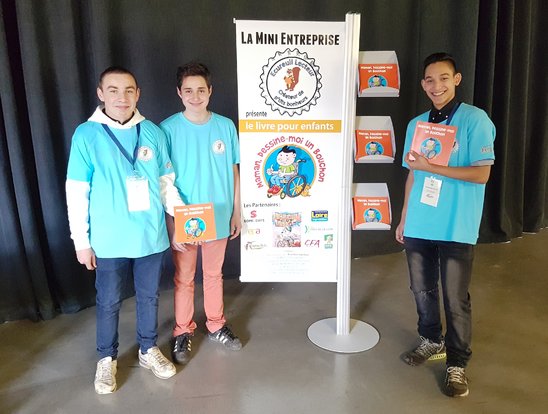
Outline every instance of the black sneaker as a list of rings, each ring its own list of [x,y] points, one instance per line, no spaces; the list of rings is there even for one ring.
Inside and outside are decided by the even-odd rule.
[[[464,397],[469,394],[468,383],[467,379],[465,375],[465,369],[461,367],[453,366],[447,367],[445,382],[445,392],[448,396],[453,397]]]
[[[428,360],[436,360],[446,358],[445,344],[443,340],[439,343],[434,342],[420,335],[420,344],[414,349],[410,351],[403,354],[402,357],[403,361],[412,366],[422,365],[421,364]]]
[[[237,336],[235,336],[228,326],[225,325],[220,329],[212,333],[208,333],[208,338],[213,341],[221,343],[228,349],[236,351],[237,350],[241,350],[242,346],[241,342]]]
[[[174,338],[172,342],[172,360],[178,364],[184,365],[189,362],[190,358],[191,350],[191,341],[192,333],[184,333]]]

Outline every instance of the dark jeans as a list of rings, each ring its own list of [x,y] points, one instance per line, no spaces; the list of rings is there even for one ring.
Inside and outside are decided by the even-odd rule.
[[[453,242],[435,241],[405,237],[404,241],[410,276],[411,289],[414,295],[418,314],[418,331],[420,335],[433,341],[438,342],[443,338],[440,311],[438,281],[441,277],[441,282],[446,323],[447,326],[445,340],[447,351],[447,366],[453,366],[466,367],[471,355],[471,304],[469,292],[474,251],[474,245]]]
[[[116,360],[118,351],[118,332],[119,314],[122,302],[122,286],[126,277],[133,273],[136,298],[137,341],[143,354],[150,348],[156,345],[157,338],[159,285],[161,274],[163,257],[165,252],[134,259],[126,258],[97,258],[96,281],[96,289],[97,349],[100,359],[109,356]]]

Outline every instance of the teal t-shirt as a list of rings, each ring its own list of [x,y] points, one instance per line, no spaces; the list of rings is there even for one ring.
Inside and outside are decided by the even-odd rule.
[[[234,179],[233,166],[239,163],[239,146],[236,128],[231,120],[213,112],[208,122],[204,124],[198,125],[188,121],[180,111],[165,120],[160,125],[167,138],[169,155],[172,161],[176,175],[175,185],[179,190],[185,204],[192,204],[213,203],[215,215],[215,222],[218,240],[230,236],[230,220],[233,212],[234,194]]]
[[[73,135],[67,172],[67,179],[90,182],[89,205],[89,227],[90,243],[98,258],[137,258],[161,252],[169,247],[163,207],[161,202],[159,177],[173,172],[169,158],[164,133],[148,119],[140,123],[139,149],[135,169],[148,180],[150,207],[147,211],[129,211],[127,199],[126,178],[132,175],[133,168],[99,122],[87,121],[78,127]],[[133,155],[137,140],[137,128],[120,129],[110,126],[111,130],[129,155]]]
[[[404,236],[430,240],[449,241],[471,244],[476,244],[478,236],[484,201],[485,184],[478,184],[450,178],[421,171],[414,171],[414,182],[409,197],[404,230]],[[450,125],[458,127],[455,142],[448,166],[459,167],[477,165],[486,160],[494,160],[494,154],[495,126],[484,111],[474,106],[462,103],[454,115]],[[425,180],[432,176],[442,181],[437,208],[420,202]],[[429,112],[425,112],[414,119],[408,124],[404,149],[404,154],[409,153],[417,121],[428,122]],[[403,166],[409,168],[403,160]]]

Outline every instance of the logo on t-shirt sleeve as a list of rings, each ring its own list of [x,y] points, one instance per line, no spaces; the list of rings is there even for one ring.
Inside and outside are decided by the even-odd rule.
[[[484,154],[491,153],[493,152],[493,148],[492,145],[487,145],[489,146],[483,146],[481,149],[481,153]]]

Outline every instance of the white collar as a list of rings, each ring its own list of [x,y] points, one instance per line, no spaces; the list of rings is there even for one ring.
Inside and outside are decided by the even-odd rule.
[[[139,113],[137,107],[133,116],[129,121],[124,124],[121,124],[115,121],[106,115],[103,111],[104,105],[99,105],[88,121],[100,123],[105,124],[110,127],[120,129],[127,129],[131,128],[141,122],[146,119]]]

